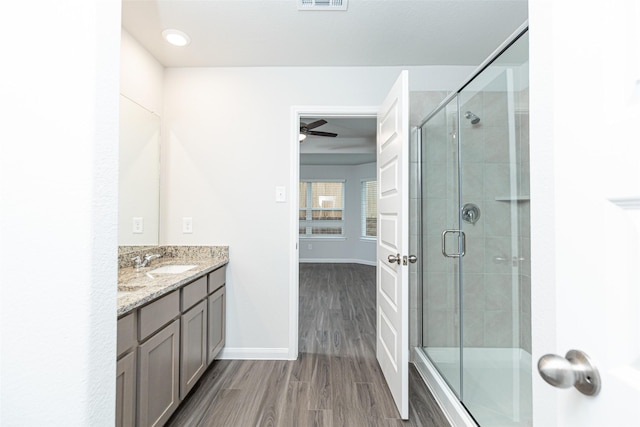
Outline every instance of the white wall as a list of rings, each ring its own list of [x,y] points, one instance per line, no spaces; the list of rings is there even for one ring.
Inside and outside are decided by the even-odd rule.
[[[227,346],[224,355],[230,357],[246,354],[270,357],[286,357],[289,341],[289,302],[290,272],[297,267],[290,262],[295,236],[290,235],[290,203],[275,203],[275,186],[287,186],[287,193],[293,193],[289,185],[292,168],[292,106],[378,106],[398,75],[401,67],[359,68],[352,67],[324,68],[182,68],[165,70],[163,129],[163,174],[160,244],[229,244],[230,260],[227,281]],[[451,90],[470,74],[473,67],[410,67],[413,90]],[[181,234],[182,217],[193,217],[193,234]]]
[[[61,2],[37,1],[4,3],[0,21],[0,38],[13,41],[3,44],[3,69],[0,81],[0,109],[3,118],[0,163],[0,275],[2,282],[0,309],[1,363],[0,425],[8,426],[105,426],[113,424],[115,401],[117,244],[116,239],[117,197],[119,39],[120,35],[120,0],[78,0]]]
[[[375,265],[376,259],[376,241],[361,239],[361,190],[362,180],[376,180],[376,163],[371,163],[362,165],[326,166],[300,165],[300,179],[345,179],[345,205],[344,212],[345,218],[344,227],[345,239],[315,238],[300,239],[299,257],[301,262],[353,262],[371,265]]]

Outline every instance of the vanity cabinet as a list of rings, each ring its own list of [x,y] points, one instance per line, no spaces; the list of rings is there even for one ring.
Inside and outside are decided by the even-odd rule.
[[[223,266],[190,282],[185,285],[134,310],[118,319],[116,388],[116,427],[138,426],[142,427],[163,425],[198,381],[223,347],[225,340],[225,281],[226,267]]]

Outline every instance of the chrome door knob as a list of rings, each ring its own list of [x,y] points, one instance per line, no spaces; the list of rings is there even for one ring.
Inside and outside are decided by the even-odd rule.
[[[394,255],[392,254],[388,256],[388,262],[391,263],[395,263],[400,264],[401,262],[401,258],[400,254]]]
[[[601,384],[599,373],[586,354],[578,350],[570,350],[565,357],[552,354],[548,354],[541,357],[538,362],[538,370],[542,378],[548,383],[559,388],[569,388],[573,386],[583,394],[592,396],[597,394],[600,390]]]
[[[416,263],[417,261],[417,256],[415,255],[409,255],[408,257],[408,261],[411,263]]]

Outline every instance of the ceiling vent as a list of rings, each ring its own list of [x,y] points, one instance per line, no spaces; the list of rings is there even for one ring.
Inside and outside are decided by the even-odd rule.
[[[348,0],[298,0],[298,10],[329,11],[327,10],[342,11],[347,11],[347,4]]]

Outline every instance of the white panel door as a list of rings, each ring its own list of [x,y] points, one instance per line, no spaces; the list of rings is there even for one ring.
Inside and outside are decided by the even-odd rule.
[[[532,321],[534,364],[546,352],[562,356],[574,348],[586,353],[598,369],[602,385],[599,394],[587,397],[573,387],[558,389],[544,382],[534,367],[533,396],[533,418],[535,427],[623,427],[640,426],[640,205],[640,3],[636,0],[573,2],[553,2],[553,9],[544,1],[532,0],[531,6],[531,121]]]
[[[388,94],[378,113],[377,152],[378,202],[377,285],[377,327],[376,350],[377,358],[402,418],[408,419],[408,269],[406,262],[408,251],[408,211],[409,203],[408,178],[409,116],[408,71],[403,71]],[[399,262],[390,262],[389,257],[397,258]]]

